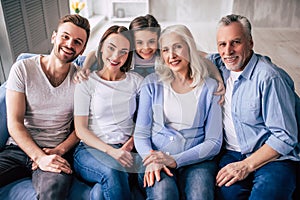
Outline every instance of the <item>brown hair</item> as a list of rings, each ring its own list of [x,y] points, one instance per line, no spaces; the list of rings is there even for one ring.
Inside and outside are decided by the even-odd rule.
[[[158,22],[152,15],[148,14],[144,16],[135,17],[137,18],[133,19],[129,26],[129,29],[134,31],[143,30],[149,30],[157,33],[158,37],[159,38],[161,30],[160,24]]]
[[[69,22],[70,22],[79,27],[85,30],[87,35],[86,42],[84,46],[86,46],[88,40],[90,35],[90,24],[88,20],[88,19],[77,14],[69,14],[71,15],[66,15],[59,20],[58,27],[62,24]]]
[[[123,72],[126,72],[130,70],[133,53],[132,51],[133,47],[132,35],[128,30],[127,28],[123,26],[114,25],[112,26],[106,30],[101,39],[99,44],[97,54],[98,64],[101,70],[103,67],[102,53],[101,51],[104,41],[106,40],[108,36],[114,33],[116,34],[120,34],[127,38],[130,44],[130,47],[127,60],[126,61],[122,67],[119,69]]]
[[[142,16],[136,17],[136,18],[132,20],[129,26],[129,29],[132,30],[133,33],[137,31],[143,30],[147,30],[157,34],[157,38],[159,39],[161,31],[161,29],[160,25],[156,19],[152,15],[148,14],[144,16]],[[158,48],[156,53],[160,54],[159,53],[159,49]],[[159,46],[158,43],[157,46]],[[134,34],[133,35],[134,37]]]

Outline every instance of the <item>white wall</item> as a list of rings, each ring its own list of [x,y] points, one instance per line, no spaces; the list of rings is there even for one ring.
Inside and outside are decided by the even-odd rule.
[[[150,4],[150,12],[160,21],[169,21],[192,22],[211,22],[215,23],[219,20],[221,16],[228,14],[232,12],[232,8],[233,0],[191,0],[162,0],[164,1],[156,0],[149,0]]]
[[[108,16],[109,12],[109,1],[111,0],[90,0],[93,1],[93,10],[94,14],[102,15],[107,16]]]
[[[300,1],[298,0],[240,0],[234,0],[233,11],[243,15],[247,17],[251,21],[254,26],[259,27],[265,27],[288,28],[300,28]]]
[[[149,13],[153,14],[159,21],[184,21],[188,22],[205,21],[214,22],[218,20],[222,15],[228,14],[232,12],[232,5],[234,0],[173,0],[149,0]],[[93,5],[87,9],[91,9],[93,14],[108,16],[109,14],[109,5],[110,0],[83,0]],[[83,9],[82,13],[85,15],[86,12]]]
[[[300,28],[300,0],[149,0],[149,13],[154,15],[159,21],[196,22],[204,22],[216,24],[222,16],[233,13],[244,15],[249,18],[253,25],[259,27]],[[95,14],[107,16],[109,15],[109,4],[110,0],[84,0],[87,1],[92,1],[92,12]]]

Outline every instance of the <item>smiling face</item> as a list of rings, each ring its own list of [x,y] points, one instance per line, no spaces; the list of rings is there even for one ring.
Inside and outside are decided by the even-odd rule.
[[[189,50],[188,46],[186,42],[182,40],[182,37],[177,34],[173,32],[169,33],[171,34],[164,35],[164,36],[161,40],[161,54],[163,59],[166,64],[173,72],[184,73],[188,73],[189,69],[189,62],[190,58],[189,54]]]
[[[72,61],[77,58],[78,55],[82,54],[85,48],[86,41],[87,37],[87,33],[84,29],[77,26],[70,22],[66,22],[68,23],[64,23],[59,26],[57,32],[53,32],[51,39],[52,43],[54,44],[53,49],[54,55],[59,59],[67,63]]]
[[[250,59],[252,54],[253,44],[252,38],[247,36],[241,24],[237,22],[234,22],[228,25],[219,27],[217,34],[217,41],[218,51],[224,63],[229,70],[236,71],[242,71],[245,67]]]
[[[127,59],[130,48],[130,44],[129,40],[122,35],[120,34],[113,33],[107,37],[103,44],[102,48],[101,48],[103,64],[104,64],[104,68],[106,68],[110,70],[119,72],[121,67],[123,66]]]
[[[147,30],[140,30],[134,32],[135,42],[136,53],[142,58],[146,60],[147,60],[151,59],[157,50],[158,46],[158,37],[156,32],[154,32]]]

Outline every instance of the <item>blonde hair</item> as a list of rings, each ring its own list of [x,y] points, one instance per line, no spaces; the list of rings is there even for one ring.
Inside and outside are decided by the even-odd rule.
[[[208,75],[208,71],[207,69],[208,67],[203,59],[198,52],[195,41],[190,31],[186,26],[182,25],[171,25],[173,26],[169,26],[163,30],[159,39],[160,48],[161,50],[161,42],[166,36],[167,38],[169,34],[174,33],[178,35],[182,38],[183,41],[185,41],[189,49],[190,60],[189,65],[189,75],[193,80],[190,87],[194,87],[202,84],[204,80]],[[163,56],[160,56],[156,58],[155,69],[156,73],[160,76],[160,80],[162,81],[171,82],[174,78],[173,72],[172,71],[165,63],[162,57]]]

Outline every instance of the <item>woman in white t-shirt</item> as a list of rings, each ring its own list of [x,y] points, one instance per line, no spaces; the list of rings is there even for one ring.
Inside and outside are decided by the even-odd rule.
[[[216,170],[216,165],[212,159],[220,152],[222,141],[222,117],[221,108],[218,104],[219,96],[213,95],[219,84],[213,79],[208,77],[208,74],[206,62],[198,54],[195,42],[191,33],[187,27],[182,25],[175,25],[168,27],[162,31],[159,41],[161,55],[155,66],[156,73],[148,75],[144,80],[141,89],[137,119],[134,136],[135,145],[136,149],[143,159],[143,163],[145,167],[144,174],[139,174],[139,180],[141,187],[145,188],[148,199],[187,199],[191,200],[196,199],[214,199],[214,190]]]
[[[141,82],[143,77],[134,72],[128,72],[131,65],[133,45],[131,35],[126,27],[120,26],[112,26],[105,32],[100,41],[97,56],[99,70],[91,73],[88,80],[82,82],[76,85],[74,99],[74,118],[76,133],[81,141],[75,151],[74,158],[74,167],[79,176],[88,182],[100,185],[101,189],[98,191],[92,190],[92,196],[101,196],[105,199],[130,199],[130,191],[128,181],[128,175],[127,171],[134,165],[134,158],[131,152],[133,145],[134,116],[137,108],[137,98]]]

